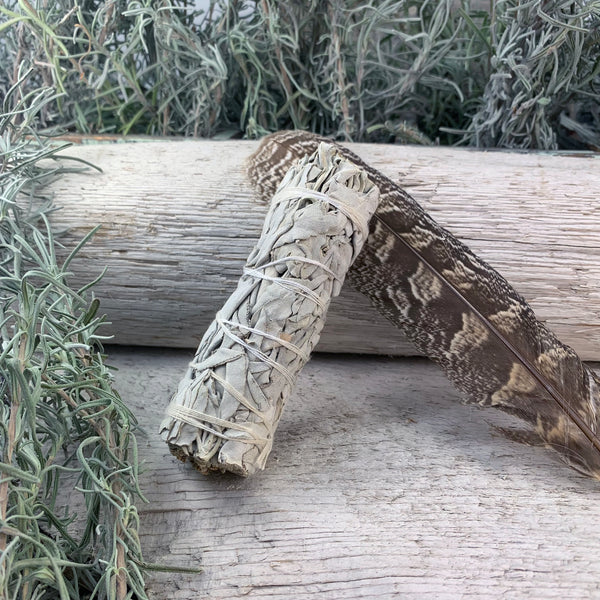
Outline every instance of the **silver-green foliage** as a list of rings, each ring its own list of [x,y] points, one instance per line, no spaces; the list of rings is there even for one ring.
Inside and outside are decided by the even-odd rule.
[[[61,264],[56,257],[58,242],[54,239],[47,218],[54,206],[43,187],[68,167],[54,157],[60,146],[52,145],[36,133],[40,113],[58,100],[51,90],[43,89],[22,96],[20,84],[7,93],[0,114],[0,454],[0,597],[23,600],[105,598],[112,599],[145,598],[138,536],[138,515],[133,501],[139,496],[133,417],[111,385],[112,378],[101,353],[100,319],[96,314],[98,303],[87,288],[76,290],[69,287],[68,268],[77,248]]]
[[[383,0],[371,3],[352,0],[299,0],[291,3],[272,0],[211,0],[208,10],[198,11],[191,0],[35,0],[7,0],[0,12],[0,63],[12,66],[4,73],[4,86],[10,85],[18,63],[27,62],[36,68],[37,77],[30,85],[52,85],[67,93],[45,117],[48,125],[55,120],[80,132],[109,132],[207,136],[259,136],[278,129],[297,128],[357,141],[459,142],[486,146],[551,148],[557,145],[586,147],[600,145],[597,95],[600,4],[593,0],[496,0],[487,11],[483,2],[464,0],[461,8],[452,0]]]
[[[599,147],[600,69],[600,3],[586,0],[566,2],[562,0],[549,0],[522,2],[518,0],[504,0],[496,4],[489,36],[491,46],[489,78],[478,108],[471,121],[466,139],[474,145],[519,148],[555,148],[558,137],[576,134],[583,144]],[[567,139],[563,139],[561,145],[569,145]]]

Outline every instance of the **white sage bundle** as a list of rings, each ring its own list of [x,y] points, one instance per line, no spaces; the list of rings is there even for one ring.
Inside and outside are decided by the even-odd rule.
[[[367,238],[370,219],[378,204],[379,192],[363,171],[342,157],[332,145],[322,143],[313,155],[305,158],[288,172],[272,200],[259,241],[249,257],[238,285],[205,334],[196,354],[169,405],[160,432],[175,456],[182,460],[191,460],[200,471],[229,471],[246,476],[264,467],[272,446],[274,433],[299,371],[308,360],[321,334],[330,300],[339,293],[346,274]]]

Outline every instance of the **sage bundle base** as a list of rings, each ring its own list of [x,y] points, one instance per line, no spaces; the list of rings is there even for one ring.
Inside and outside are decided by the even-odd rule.
[[[260,239],[249,257],[238,285],[205,334],[196,354],[169,405],[160,432],[175,456],[182,460],[189,460],[203,473],[211,470],[228,471],[247,476],[264,467],[273,443],[273,437],[285,404],[292,391],[299,371],[308,360],[321,334],[330,300],[339,293],[347,271],[361,249],[368,235],[368,222],[378,203],[379,192],[363,171],[347,160],[332,145],[320,144],[312,153],[290,169],[273,197]]]
[[[380,203],[371,223],[371,235],[348,275],[349,282],[372,301],[373,305],[412,340],[420,351],[437,362],[449,378],[472,402],[499,408],[522,419],[531,428],[514,436],[553,447],[572,467],[600,480],[600,379],[582,362],[573,349],[565,345],[537,318],[529,305],[502,276],[434,220],[399,186],[343,147],[336,146],[343,156],[361,166],[381,191]],[[250,161],[249,176],[261,195],[266,196],[277,184],[292,162],[312,151],[324,139],[310,133],[290,131],[268,136]]]

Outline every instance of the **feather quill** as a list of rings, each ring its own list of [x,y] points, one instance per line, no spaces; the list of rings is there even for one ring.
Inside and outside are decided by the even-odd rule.
[[[370,237],[348,275],[349,283],[368,297],[376,308],[410,338],[419,350],[439,364],[453,383],[473,403],[497,407],[522,419],[532,426],[531,436],[554,448],[572,467],[600,480],[600,379],[537,318],[529,305],[500,274],[429,216],[415,200],[395,183],[345,148],[338,145],[343,156],[364,169],[380,190],[380,204],[371,222]],[[281,132],[266,137],[250,160],[248,171],[251,181],[262,198],[269,198],[287,170],[299,158],[314,151],[323,138],[306,132]]]

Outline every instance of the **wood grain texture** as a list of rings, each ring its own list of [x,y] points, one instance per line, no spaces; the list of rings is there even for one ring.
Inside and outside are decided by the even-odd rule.
[[[275,449],[264,473],[245,480],[231,476],[204,477],[174,459],[156,433],[168,395],[174,390],[191,352],[110,348],[110,362],[118,367],[115,382],[125,401],[137,415],[148,436],[139,438],[140,455],[145,461],[141,483],[150,503],[140,506],[142,541],[147,559],[174,565],[203,566],[202,575],[154,574],[149,577],[149,597],[158,600],[265,598],[281,600],[389,598],[457,600],[467,598],[505,599],[532,598],[571,600],[600,597],[600,507],[597,482],[578,475],[542,448],[521,446],[497,434],[494,428],[514,423],[507,415],[458,404],[458,395],[437,367],[423,359],[398,360],[376,357],[315,356],[304,370],[277,432]]]
[[[105,225],[74,265],[76,281],[83,282],[109,266],[109,271],[97,290],[120,343],[186,347],[196,346],[206,326],[234,287],[244,262],[259,232],[267,207],[254,201],[243,174],[243,162],[256,148],[256,142],[159,141],[130,144],[87,145],[67,151],[103,167],[104,174],[72,174],[53,185],[61,210],[52,219],[57,228],[71,228],[64,244],[71,245],[95,224]],[[468,150],[401,146],[349,145],[363,159],[402,184],[434,218],[502,272],[560,338],[587,360],[600,359],[600,209],[597,202],[600,175],[595,155],[553,155],[481,152]],[[346,288],[333,306],[320,346],[320,350],[410,355],[414,350],[357,294]]]

